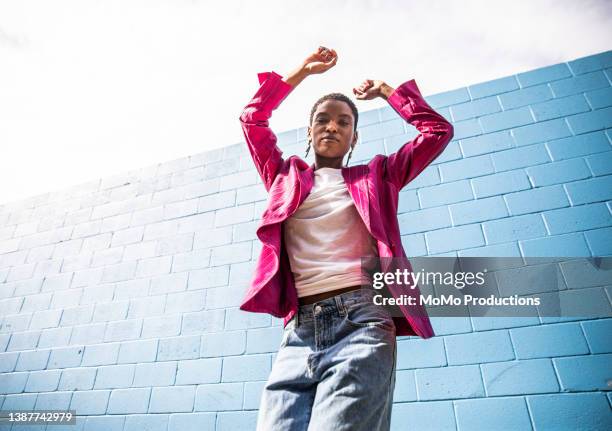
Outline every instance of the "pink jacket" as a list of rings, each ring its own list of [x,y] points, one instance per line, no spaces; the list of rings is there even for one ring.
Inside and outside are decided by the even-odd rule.
[[[283,222],[294,213],[310,192],[314,181],[314,164],[309,165],[296,155],[285,160],[276,144],[276,137],[269,127],[269,119],[272,113],[294,88],[274,72],[258,73],[260,88],[241,114],[240,119],[248,148],[269,196],[266,209],[256,233],[263,245],[251,283],[240,306],[240,310],[268,313],[276,317],[283,317],[285,326],[298,310],[298,297],[283,240]],[[402,246],[397,216],[399,191],[422,171],[442,152],[453,137],[453,126],[426,103],[413,79],[398,87],[388,99],[389,103],[401,117],[417,128],[420,134],[389,156],[377,154],[369,163],[341,169],[349,193],[368,230],[377,242],[382,271],[412,270]],[[407,295],[417,298],[416,305],[398,305],[394,317],[398,335],[417,335],[423,338],[429,338],[435,335],[425,308],[417,302],[420,292],[416,284],[413,289],[403,284],[387,284],[386,288],[394,298]]]

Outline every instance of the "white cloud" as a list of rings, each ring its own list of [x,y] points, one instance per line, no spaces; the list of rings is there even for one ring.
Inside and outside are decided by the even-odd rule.
[[[179,1],[27,1],[15,0],[0,2],[0,203],[20,199],[101,177],[240,142],[242,137],[237,117],[257,88],[256,71],[273,70],[285,74],[320,43],[336,48],[340,56],[338,65],[328,74],[307,79],[276,112],[272,123],[278,132],[305,125],[311,104],[322,94],[332,91],[348,92],[366,76],[385,80],[393,86],[413,77],[426,95],[608,50],[610,2],[536,1],[368,1],[323,2],[251,1],[201,2]],[[360,103],[362,111],[384,105],[384,101]]]

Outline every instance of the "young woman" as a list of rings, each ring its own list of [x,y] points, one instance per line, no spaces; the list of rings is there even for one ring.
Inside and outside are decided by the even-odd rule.
[[[336,64],[338,57],[333,49],[320,47],[284,79],[274,72],[259,74],[260,87],[240,117],[248,148],[270,198],[257,231],[262,247],[253,279],[240,308],[245,311],[264,312],[284,319],[284,334],[269,377],[263,390],[257,425],[257,430],[388,430],[390,425],[396,362],[396,335],[413,335],[429,339],[434,333],[425,309],[418,303],[419,291],[417,285],[403,286],[399,281],[386,283],[385,291],[390,298],[408,297],[414,299],[383,307],[373,299],[381,292],[372,288],[372,272],[412,271],[402,247],[397,216],[398,192],[441,153],[453,136],[453,126],[425,102],[413,79],[394,89],[381,80],[366,80],[352,91],[359,100],[384,98],[401,117],[418,129],[419,135],[389,156],[377,155],[366,165],[348,167],[348,162],[358,141],[358,112],[353,102],[343,94],[333,93],[322,97],[313,106],[307,131],[307,152],[313,149],[315,161],[310,166],[297,155],[284,159],[268,122],[272,112],[301,81],[310,75],[324,73]],[[348,152],[347,166],[342,161]]]

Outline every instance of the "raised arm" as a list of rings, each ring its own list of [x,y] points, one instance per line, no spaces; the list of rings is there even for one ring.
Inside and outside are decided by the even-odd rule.
[[[419,135],[406,143],[397,151],[387,157],[385,165],[385,177],[399,189],[402,188],[415,178],[434,160],[441,154],[453,137],[454,131],[452,124],[430,107],[421,94],[414,79],[404,83],[395,90],[382,81],[367,80],[353,91],[358,99],[365,100],[380,97],[384,98],[402,118],[417,128]]]
[[[276,176],[283,163],[282,152],[276,144],[277,138],[269,126],[269,120],[273,112],[298,84],[309,75],[322,73],[328,70],[336,64],[337,58],[335,51],[321,47],[311,54],[294,70],[283,80],[282,76],[274,72],[258,73],[260,87],[254,96],[244,109],[240,117],[241,124],[248,148],[257,170],[262,178],[265,188],[269,191]]]

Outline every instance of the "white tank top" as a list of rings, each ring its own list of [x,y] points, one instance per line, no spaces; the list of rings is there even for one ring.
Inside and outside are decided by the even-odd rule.
[[[376,259],[370,259],[370,263],[362,269],[362,257],[372,258],[378,255],[377,245],[360,217],[350,196],[340,169],[328,168],[320,168],[314,171],[314,183],[311,191],[294,214],[284,222],[284,240],[299,297],[311,295],[351,286],[371,284],[370,271]]]

